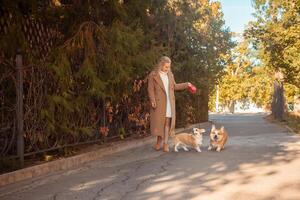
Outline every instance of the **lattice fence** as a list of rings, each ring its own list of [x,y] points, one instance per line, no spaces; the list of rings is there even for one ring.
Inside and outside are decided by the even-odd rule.
[[[2,45],[0,51],[0,90],[1,96],[0,100],[1,106],[0,111],[1,115],[0,144],[0,152],[1,156],[16,155],[16,125],[15,121],[16,114],[15,95],[15,88],[16,80],[14,56],[17,52],[16,46],[16,41],[20,43],[20,45],[27,45],[27,47],[20,46],[20,49],[26,50],[21,53],[27,57],[27,62],[23,70],[26,76],[26,80],[29,80],[33,78],[37,79],[38,74],[37,72],[39,66],[29,62],[34,59],[38,63],[41,65],[45,62],[52,49],[58,41],[62,39],[62,35],[54,28],[46,25],[40,20],[34,19],[28,16],[20,16],[4,9],[0,9],[0,32]],[[27,94],[24,94],[24,102],[27,107],[26,114],[30,114],[32,105],[28,104],[28,95],[31,89],[27,88],[26,89]]]
[[[46,63],[49,62],[49,57],[58,44],[62,44],[64,40],[64,34],[60,33],[54,25],[49,24],[41,19],[34,19],[29,16],[23,16],[15,15],[3,9],[0,13],[0,40],[5,42],[0,51],[0,102],[1,106],[0,111],[0,155],[4,157],[16,157],[16,101],[15,103],[16,91],[15,87],[16,79],[15,63],[14,58],[17,51],[16,45],[14,42],[14,49],[10,49],[10,40],[15,39],[21,44],[26,46],[20,46],[24,60],[24,126],[25,148],[25,156],[69,146],[98,141],[105,141],[109,138],[122,137],[126,137],[131,134],[147,134],[149,117],[145,91],[147,79],[138,79],[133,82],[135,92],[132,96],[124,98],[120,103],[108,105],[109,101],[98,102],[88,106],[85,121],[89,121],[88,117],[102,118],[96,119],[93,125],[95,129],[90,135],[62,134],[50,135],[45,132],[46,125],[39,117],[39,113],[46,103],[47,91],[52,85],[49,72],[45,68]],[[115,119],[111,120],[112,111]],[[102,129],[107,128],[109,133]],[[99,126],[104,126],[98,131]]]

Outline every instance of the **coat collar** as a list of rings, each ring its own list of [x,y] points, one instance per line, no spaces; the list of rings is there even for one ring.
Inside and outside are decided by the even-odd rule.
[[[165,88],[163,84],[162,80],[160,76],[159,71],[154,71],[154,79],[166,94]],[[167,76],[168,74],[169,84],[169,89],[170,89],[172,77],[172,72],[168,72]]]

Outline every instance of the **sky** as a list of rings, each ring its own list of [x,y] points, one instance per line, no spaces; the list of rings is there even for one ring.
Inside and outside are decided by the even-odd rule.
[[[218,0],[220,1],[222,6],[222,10],[224,14],[224,17],[226,26],[230,27],[230,30],[234,32],[241,33],[242,33],[245,27],[245,26],[249,21],[254,19],[255,18],[251,15],[254,11],[253,7],[251,5],[251,0]]]

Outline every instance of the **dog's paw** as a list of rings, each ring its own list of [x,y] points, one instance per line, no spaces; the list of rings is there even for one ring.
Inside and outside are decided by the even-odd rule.
[[[174,149],[175,152],[178,152],[178,149]]]
[[[200,148],[196,148],[197,153],[198,152],[202,152]]]
[[[218,152],[222,151],[221,150],[221,148],[219,147],[215,150]]]
[[[183,147],[184,151],[189,151],[189,149],[185,147]]]
[[[208,148],[209,151],[213,149],[212,148],[210,145]]]

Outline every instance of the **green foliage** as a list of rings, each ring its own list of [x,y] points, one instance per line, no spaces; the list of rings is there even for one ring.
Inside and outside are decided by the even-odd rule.
[[[124,139],[124,137],[126,134],[125,129],[122,127],[118,129],[118,133],[121,139]]]
[[[244,102],[250,101],[259,106],[267,107],[271,105],[273,91],[274,75],[274,71],[282,71],[285,76],[285,80],[284,87],[286,103],[293,103],[295,96],[299,95],[300,77],[300,66],[299,62],[300,50],[300,36],[299,32],[300,28],[300,18],[299,14],[300,8],[300,2],[296,0],[272,0],[268,1],[260,0],[254,1],[256,21],[250,22],[245,34],[245,40],[240,42],[231,54],[227,55],[226,69],[219,80],[219,91],[220,95],[219,100],[221,105],[228,107],[235,101]],[[210,95],[211,98],[209,104],[210,110],[214,110],[215,106],[216,92],[216,86]]]
[[[258,106],[265,106],[270,105],[271,101],[272,87],[273,81],[268,70],[259,64],[255,58],[256,51],[250,47],[249,40],[244,40],[239,43],[233,50],[231,54],[228,58],[227,65],[223,75],[219,83],[219,103],[225,107],[229,108],[233,103],[238,101],[246,103],[250,101]],[[214,109],[215,105],[216,94],[216,89],[215,87],[213,93],[211,94],[210,109]]]
[[[299,95],[300,93],[300,87],[297,87],[294,85],[286,83],[284,86],[284,92],[286,103],[294,103],[294,97]]]
[[[253,40],[254,47],[260,50],[260,58],[264,65],[274,70],[281,70],[285,76],[285,81],[298,87],[300,86],[300,65],[299,61],[300,51],[300,36],[299,32],[300,28],[300,18],[299,14],[300,8],[300,1],[296,0],[280,0],[260,1],[254,1],[256,10],[256,21],[250,23],[245,35]]]
[[[223,106],[228,107],[235,101],[244,102],[250,101],[259,106],[267,107],[270,106],[272,100],[274,77],[274,72],[278,70],[283,71],[285,76],[285,83],[284,83],[286,103],[293,103],[295,96],[299,95],[299,77],[300,73],[299,68],[299,44],[299,16],[295,13],[299,8],[299,2],[287,1],[256,1],[256,14],[257,20],[251,23],[245,35],[246,37],[244,41],[241,41],[228,57],[226,68],[220,81],[220,97],[219,101]],[[216,87],[211,94],[210,109],[213,110],[215,106]]]
[[[248,98],[254,103],[258,106],[267,106],[271,104],[271,99],[273,91],[273,80],[268,72],[266,72],[264,68],[260,66],[253,68],[253,71],[249,79],[248,91],[246,90],[248,93]]]
[[[189,122],[205,120],[208,111],[199,112],[200,108],[207,107],[207,92],[215,82],[217,77],[224,66],[224,55],[228,53],[233,44],[230,39],[230,33],[224,26],[219,3],[211,3],[205,0],[200,2],[188,1],[163,1],[159,2],[145,1],[141,2],[133,1],[122,4],[114,3],[116,15],[109,13],[114,17],[109,26],[98,25],[92,21],[83,22],[75,35],[65,43],[62,49],[64,57],[59,57],[57,63],[65,63],[67,69],[71,67],[68,62],[64,62],[64,58],[72,60],[72,54],[76,56],[76,52],[80,48],[83,52],[81,64],[79,63],[79,71],[71,74],[70,80],[75,80],[74,84],[78,83],[76,76],[82,83],[81,87],[71,85],[63,83],[64,93],[70,92],[74,95],[78,95],[78,88],[82,88],[87,99],[94,97],[102,99],[108,97],[114,102],[119,102],[125,96],[129,96],[133,93],[131,84],[133,77],[144,77],[151,69],[157,59],[164,54],[171,56],[173,63],[173,69],[178,82],[185,81],[193,82],[201,90],[194,99],[188,94],[180,94],[177,107],[183,111],[178,117],[179,122],[186,118],[184,113],[189,110],[190,115],[199,115]],[[191,103],[185,104],[189,98]],[[72,92],[72,88],[77,89]],[[159,8],[156,4],[160,4]],[[190,105],[197,105],[196,107]]]
[[[170,53],[173,60],[173,69],[177,82],[183,82],[188,81],[193,83],[200,91],[195,96],[185,93],[181,93],[177,95],[178,122],[179,126],[188,123],[193,123],[207,120],[208,108],[208,92],[212,89],[222,70],[225,66],[225,55],[229,53],[234,44],[231,40],[231,36],[229,30],[225,29],[219,2],[211,2],[207,0],[197,1],[191,1],[171,1],[169,9],[173,12],[176,17],[175,20],[171,18],[168,23],[163,25],[167,29],[166,31],[169,36],[169,40],[166,44],[170,49]]]

